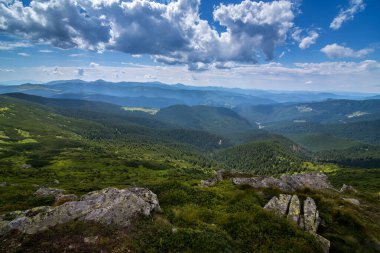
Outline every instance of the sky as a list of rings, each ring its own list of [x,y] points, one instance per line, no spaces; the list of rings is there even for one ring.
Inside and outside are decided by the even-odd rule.
[[[155,81],[172,84],[179,83],[202,86],[215,86],[278,90],[338,91],[380,93],[380,0],[280,0],[276,1],[232,0],[214,1],[208,0],[40,0],[0,0],[0,85],[28,82],[36,83],[69,79],[148,82]]]

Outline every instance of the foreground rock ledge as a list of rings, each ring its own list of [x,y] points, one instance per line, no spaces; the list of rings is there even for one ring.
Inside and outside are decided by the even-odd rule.
[[[91,192],[82,196],[82,198],[78,201],[67,202],[61,206],[53,207],[39,207],[24,211],[13,212],[6,215],[0,216],[0,234],[4,234],[12,230],[17,230],[23,233],[30,234],[34,234],[45,230],[56,225],[76,220],[89,221],[93,221],[108,225],[113,225],[121,227],[126,227],[131,224],[132,220],[140,214],[148,216],[155,211],[160,211],[159,203],[156,194],[145,188],[133,188],[125,189],[107,188],[102,190]],[[9,221],[6,217],[12,217]]]

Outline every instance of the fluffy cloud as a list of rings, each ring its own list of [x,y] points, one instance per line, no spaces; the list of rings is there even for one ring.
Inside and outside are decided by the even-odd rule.
[[[364,0],[350,0],[349,5],[349,7],[345,9],[342,9],[339,13],[333,20],[330,25],[330,29],[336,30],[340,28],[344,22],[346,22],[350,20],[353,20],[355,14],[365,9],[365,5]]]
[[[30,56],[30,54],[21,52],[17,54],[20,56],[26,57]]]
[[[327,45],[323,48],[320,50],[330,58],[360,58],[365,56],[374,51],[370,48],[363,49],[356,51],[348,47],[344,47],[335,43],[333,44]]]
[[[309,48],[311,45],[315,44],[317,39],[318,39],[319,35],[317,32],[313,31],[309,33],[309,35],[302,39],[299,45],[300,48],[303,49]]]
[[[294,14],[293,9],[295,8],[290,0],[281,0],[270,2],[256,2],[249,0],[245,0],[238,4],[218,5],[215,9],[213,15],[215,21],[226,30],[220,34],[205,20],[201,19],[199,12],[200,0],[182,0],[168,1],[134,0],[127,1],[115,0],[45,0],[43,1],[32,1],[29,6],[25,6],[19,1],[0,2],[0,31],[16,35],[22,38],[38,42],[47,42],[58,48],[77,48],[100,51],[107,50],[115,50],[135,55],[148,54],[153,56],[156,61],[163,62],[167,64],[188,64],[189,69],[200,70],[217,63],[232,62],[241,62],[254,63],[258,61],[258,55],[263,54],[267,60],[273,59],[275,47],[284,42],[289,30],[293,25]]]
[[[299,42],[299,48],[304,49],[308,48],[312,45],[316,43],[317,39],[319,38],[319,34],[315,31],[309,31],[307,36],[302,36],[303,30],[297,27],[292,34],[292,37],[295,41]]]

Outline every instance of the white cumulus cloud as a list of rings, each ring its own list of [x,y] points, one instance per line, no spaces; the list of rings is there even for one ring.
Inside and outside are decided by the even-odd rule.
[[[189,69],[200,70],[216,63],[233,62],[256,63],[259,55],[263,54],[267,60],[272,60],[276,47],[284,42],[289,31],[293,26],[295,5],[289,0],[280,0],[268,2],[245,0],[237,4],[221,4],[215,7],[213,14],[214,21],[226,29],[220,33],[205,20],[200,17],[200,0],[177,0],[169,1],[135,0],[124,1],[116,0],[45,0],[43,1],[32,1],[29,6],[23,6],[21,1],[0,2],[0,32],[10,34],[36,42],[45,42],[62,49],[76,48],[99,51],[110,50],[119,51],[133,55],[150,55],[157,61],[169,64],[188,64]]]
[[[330,28],[334,30],[338,30],[343,24],[343,23],[354,19],[354,15],[359,12],[364,10],[365,9],[365,5],[364,0],[349,0],[349,4],[348,8],[340,10],[339,14],[334,18],[330,25]]]
[[[299,48],[304,49],[308,48],[312,45],[315,44],[319,36],[318,32],[313,30],[309,31],[306,36],[303,36],[304,30],[298,27],[293,31],[292,36],[292,38],[299,43]]]
[[[356,51],[348,47],[344,47],[335,43],[334,44],[330,44],[321,49],[321,53],[322,51],[327,57],[336,59],[337,58],[360,58],[365,56],[374,51],[373,50],[372,48],[367,48],[359,50]]]
[[[318,39],[319,35],[317,32],[313,31],[311,32],[310,32],[308,36],[304,37],[301,41],[299,45],[300,48],[303,49],[309,48],[311,45],[315,44],[317,39]]]

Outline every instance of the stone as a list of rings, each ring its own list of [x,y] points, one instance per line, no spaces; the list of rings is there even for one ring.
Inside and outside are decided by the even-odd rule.
[[[98,240],[99,237],[97,236],[92,236],[90,237],[84,237],[83,239],[84,243],[89,244],[95,244]]]
[[[306,188],[308,188],[316,190],[327,189],[333,189],[333,187],[329,181],[327,175],[323,173],[318,172],[316,173],[305,173],[301,174],[287,175],[285,174],[281,176],[281,181],[288,185],[294,190]]]
[[[357,206],[360,206],[360,201],[358,199],[352,198],[343,198],[344,201],[345,199],[345,201]]]
[[[333,189],[333,188],[327,177],[324,173],[303,173],[305,174],[286,175],[282,175],[280,179],[278,179],[271,177],[263,177],[241,178],[233,178],[232,180],[235,185],[248,185],[254,188],[277,188],[284,191],[291,192],[300,189],[307,188],[319,190],[324,189]]]
[[[28,169],[33,167],[29,164],[22,164],[21,167],[23,169]]]
[[[200,185],[203,187],[209,187],[213,186],[218,182],[223,181],[223,172],[222,170],[218,170],[216,173],[216,177],[214,178],[209,179],[205,180],[201,180]]]
[[[292,190],[288,185],[284,184],[281,180],[271,177],[254,177],[250,178],[233,178],[232,180],[235,185],[248,185],[254,188],[277,188],[284,191],[290,191]]]
[[[56,198],[58,196],[64,195],[65,191],[65,190],[53,188],[41,187],[35,193],[35,195],[42,197],[52,197]]]
[[[206,180],[201,180],[200,186],[201,185],[203,187],[209,187],[213,186],[218,182],[217,178],[214,178]]]
[[[277,213],[282,216],[285,216],[287,213],[288,208],[290,201],[292,197],[291,195],[281,194],[280,194],[279,198],[275,197],[274,197],[263,207],[266,209],[271,210]]]
[[[299,221],[301,212],[301,208],[299,199],[297,195],[293,195],[290,202],[289,206],[289,210],[287,215],[289,219],[293,221],[297,224],[299,224]]]
[[[357,191],[353,186],[344,184],[343,185],[339,191],[341,193],[357,193]]]
[[[312,198],[308,197],[307,198],[304,202],[304,220],[305,230],[309,232],[313,232],[316,233],[320,222],[319,213],[317,210],[317,208],[315,202]]]
[[[330,241],[322,236],[315,233],[312,233],[322,249],[322,252],[325,253],[329,253],[330,245],[331,244]]]
[[[67,202],[62,205],[55,207],[40,207],[36,215],[32,211],[33,209],[20,212],[11,220],[0,221],[0,234],[6,233],[12,230],[16,230],[22,233],[29,234],[34,234],[45,230],[56,225],[76,220],[97,222],[106,225],[113,225],[121,227],[128,227],[134,218],[141,214],[148,216],[153,212],[160,211],[159,203],[156,194],[145,188],[133,188],[125,189],[107,188],[102,190],[91,192],[82,196],[82,198],[78,201]]]
[[[9,184],[6,182],[1,182],[0,185],[0,187],[5,187]]]

